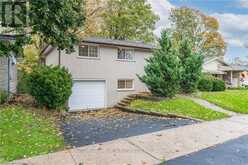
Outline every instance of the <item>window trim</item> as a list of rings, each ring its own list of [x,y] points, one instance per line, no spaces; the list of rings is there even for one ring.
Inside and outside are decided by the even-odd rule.
[[[124,79],[118,79],[117,82],[117,91],[134,91],[135,90],[134,83],[134,79],[127,79],[123,78]],[[132,82],[132,88],[118,88],[118,85],[119,81],[126,81],[130,81],[131,80]],[[126,82],[125,82],[125,86],[126,86]]]
[[[77,57],[83,59],[100,59],[100,46],[96,44],[87,44],[89,43],[86,44],[82,43],[84,44],[79,44],[78,48],[78,52]],[[87,47],[93,46],[97,47],[97,57],[85,56],[80,56],[79,53],[80,50],[79,50],[81,46],[89,46]],[[88,55],[89,53],[89,48],[88,50]]]
[[[133,62],[135,62],[135,49],[134,48],[122,47],[117,47],[117,53],[116,60],[119,61]],[[124,49],[133,51],[133,59],[132,60],[130,59],[119,59],[118,57],[119,53],[118,55],[119,52],[119,49]]]

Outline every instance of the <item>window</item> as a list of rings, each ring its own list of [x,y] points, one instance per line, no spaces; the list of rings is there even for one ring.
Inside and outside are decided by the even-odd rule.
[[[133,80],[118,80],[118,89],[122,89],[120,90],[125,89],[123,90],[128,89],[133,89]]]
[[[122,48],[118,49],[118,55],[117,59],[122,60],[134,60],[134,50],[130,49],[120,49]]]
[[[97,46],[87,45],[80,45],[79,48],[79,56],[82,57],[91,57],[95,58],[98,57],[98,48]]]

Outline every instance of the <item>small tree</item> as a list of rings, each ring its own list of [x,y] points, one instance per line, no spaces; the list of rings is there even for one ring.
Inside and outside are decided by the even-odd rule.
[[[192,45],[190,41],[186,38],[184,38],[179,45],[179,56],[181,63],[182,70],[182,74],[180,84],[182,92],[186,93],[190,93],[194,92],[197,88],[198,81],[200,80],[202,70],[203,58],[200,54],[194,53],[192,49]]]
[[[152,57],[147,60],[148,64],[145,67],[145,75],[141,76],[139,76],[140,80],[146,84],[149,89],[154,95],[166,97],[173,97],[177,93],[180,86],[180,62],[178,57],[178,53],[173,47],[167,31],[163,31],[161,35],[161,40],[160,38],[159,43],[160,47],[156,50],[154,52]]]

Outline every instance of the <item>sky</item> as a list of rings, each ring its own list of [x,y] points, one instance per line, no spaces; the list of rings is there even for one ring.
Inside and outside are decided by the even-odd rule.
[[[227,45],[227,51],[225,57],[226,62],[231,62],[235,57],[239,57],[242,59],[248,59],[248,48],[244,48],[246,44],[248,47],[248,0],[147,0],[152,6],[155,13],[160,16],[160,19],[156,26],[155,34],[159,36],[161,30],[169,26],[169,22],[168,17],[172,8],[181,7],[188,7],[196,9],[201,11],[205,14],[215,17],[219,21],[220,27],[219,31],[224,38]]]

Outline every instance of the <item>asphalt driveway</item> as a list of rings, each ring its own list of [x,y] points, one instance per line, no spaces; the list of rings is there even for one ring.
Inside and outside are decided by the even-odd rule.
[[[241,138],[227,142],[228,143],[221,144],[211,148],[200,151],[199,152],[188,155],[172,160],[168,161],[162,165],[248,165],[248,136],[243,136]]]
[[[65,144],[75,147],[79,147],[92,144],[104,142],[117,139],[149,133],[159,131],[166,129],[173,128],[185,125],[196,123],[196,121],[189,120],[183,119],[172,119],[139,114],[123,112],[119,110],[113,109],[109,109],[111,110],[101,111],[93,113],[77,115],[71,118],[66,120],[62,125],[62,129],[64,133]]]

